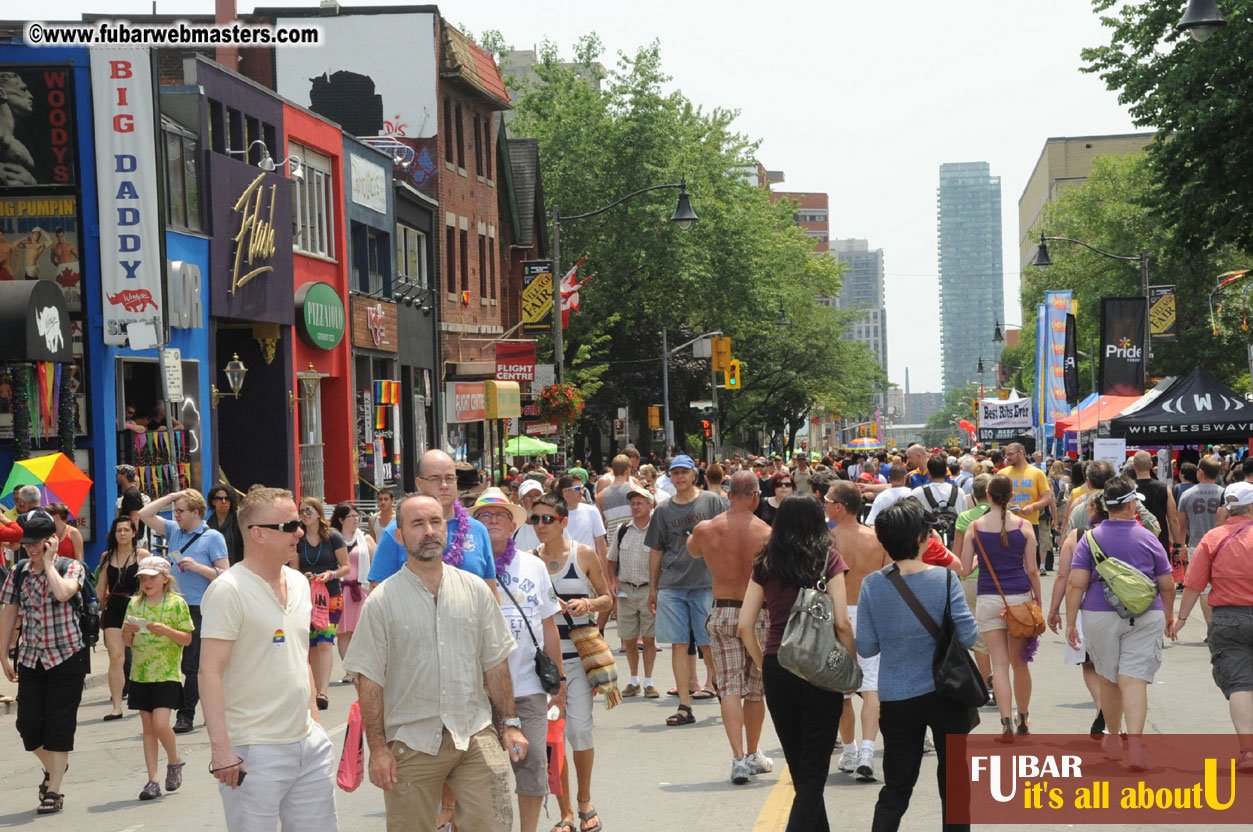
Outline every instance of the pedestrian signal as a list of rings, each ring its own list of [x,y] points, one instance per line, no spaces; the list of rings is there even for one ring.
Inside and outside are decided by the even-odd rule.
[[[701,420],[702,434],[705,439],[709,439],[712,435],[711,426],[711,422],[708,420]]]
[[[725,373],[725,387],[728,389],[740,389],[740,362],[736,359],[731,359],[728,364]]]

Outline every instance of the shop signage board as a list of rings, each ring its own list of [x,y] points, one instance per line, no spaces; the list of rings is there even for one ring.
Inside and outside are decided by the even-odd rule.
[[[1006,400],[985,398],[980,401],[980,414],[978,435],[979,441],[1009,441],[1031,432],[1033,419],[1033,400],[1025,398],[1014,400]]]
[[[157,151],[151,54],[148,48],[91,48],[91,69],[99,206],[100,271],[105,344],[126,345],[129,324],[155,320],[163,326],[162,257],[163,218],[159,215],[159,165],[161,156]]]
[[[535,423],[526,423],[523,425],[526,435],[534,436],[537,435],[554,435],[558,433],[558,424],[549,422],[539,422]]]
[[[535,362],[536,346],[534,341],[519,343],[501,342],[496,345],[496,379],[503,381],[526,382],[534,381],[536,366]]]
[[[1093,444],[1093,459],[1109,461],[1118,471],[1126,462],[1126,438],[1095,438]]]
[[[511,381],[486,381],[485,386],[486,396],[485,419],[503,419],[521,416],[520,392],[519,383]]]
[[[446,382],[445,397],[446,419],[449,424],[482,421],[486,418],[486,387],[484,382]]]
[[[311,347],[326,350],[334,349],[343,338],[345,326],[345,312],[342,300],[333,286],[323,282],[313,282],[301,286],[296,294],[297,330],[302,340]]]
[[[211,262],[220,263],[204,281],[210,296],[208,305],[214,316],[245,320],[293,324],[293,306],[290,300],[284,303],[282,298],[293,294],[292,222],[277,219],[291,216],[291,184],[283,174],[261,171],[233,157],[210,154],[210,172],[205,182],[211,190],[210,206],[214,227],[226,232],[214,234],[210,244]]]
[[[74,119],[73,78],[68,65],[0,65],[0,72],[6,77],[5,92],[13,118],[11,129],[5,140],[4,169],[0,174],[0,187],[73,187],[77,182],[76,155],[76,124]]]
[[[389,183],[384,168],[354,154],[350,158],[350,190],[352,202],[380,213],[386,213],[386,188]]]
[[[392,352],[398,351],[397,316],[397,309],[395,304],[354,295],[351,300],[352,308],[352,344],[358,348]]]

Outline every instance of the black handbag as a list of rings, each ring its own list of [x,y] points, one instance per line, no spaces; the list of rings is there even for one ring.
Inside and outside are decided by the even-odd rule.
[[[892,564],[880,570],[895,587],[920,622],[936,641],[932,665],[937,695],[955,702],[971,711],[971,729],[979,724],[978,708],[988,704],[989,698],[986,685],[970,653],[956,638],[951,612],[951,586],[952,572],[946,569],[946,601],[944,614],[941,624],[937,625],[903,579],[896,564]]]
[[[512,594],[502,581],[497,583],[501,587],[519,612],[536,649],[534,662],[537,675],[543,689],[547,694],[554,695],[559,692],[563,679],[563,672],[558,666],[540,647],[526,615]]]

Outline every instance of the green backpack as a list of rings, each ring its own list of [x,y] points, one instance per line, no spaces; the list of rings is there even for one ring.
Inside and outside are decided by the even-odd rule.
[[[1123,619],[1132,619],[1150,609],[1158,594],[1158,588],[1155,581],[1137,568],[1120,559],[1108,556],[1097,543],[1092,530],[1087,530],[1085,536],[1094,560],[1096,570],[1102,579],[1105,597],[1115,612]]]

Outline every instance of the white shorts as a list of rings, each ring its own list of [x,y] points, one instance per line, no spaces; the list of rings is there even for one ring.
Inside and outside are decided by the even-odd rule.
[[[865,657],[858,654],[857,659],[863,673],[863,681],[857,692],[861,693],[870,692],[877,692],[878,688],[877,682],[881,656]],[[848,610],[851,623],[855,633],[857,621],[857,605],[849,605]]]

